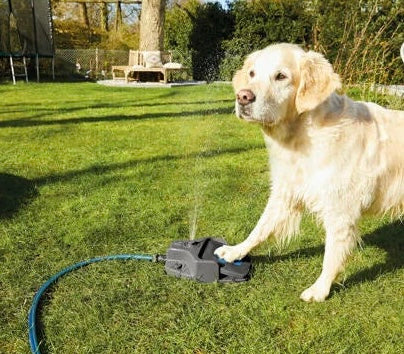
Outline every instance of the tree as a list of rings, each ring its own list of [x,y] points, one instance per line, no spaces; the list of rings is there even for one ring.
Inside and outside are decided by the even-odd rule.
[[[116,3],[116,8],[115,25],[115,31],[118,31],[119,28],[122,24],[122,14],[121,3],[122,2],[118,1]]]
[[[101,5],[101,27],[103,31],[108,32],[109,28],[108,23],[108,6],[106,2],[102,2]]]
[[[79,3],[81,21],[83,26],[88,29],[90,28],[90,23],[88,15],[87,4],[85,3]]]
[[[307,13],[306,6],[308,2],[300,0],[268,0],[250,1],[238,0],[232,3],[231,11],[234,17],[234,31],[228,40],[223,41],[222,45],[225,52],[224,57],[220,67],[220,75],[222,79],[230,80],[236,70],[240,68],[246,56],[257,49],[261,49],[273,43],[280,42],[288,42],[306,45],[310,43],[313,17]]]
[[[162,51],[164,48],[164,30],[165,10],[166,0],[143,0],[142,5],[140,21],[140,38],[139,49],[142,51]]]

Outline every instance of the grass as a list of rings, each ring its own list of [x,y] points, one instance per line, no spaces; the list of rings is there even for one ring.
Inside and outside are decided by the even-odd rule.
[[[47,278],[69,264],[94,256],[118,253],[164,253],[172,240],[209,236],[224,237],[230,244],[242,241],[254,226],[266,202],[268,190],[267,157],[260,130],[256,127],[238,122],[233,115],[233,99],[231,88],[225,85],[164,89],[135,89],[108,88],[89,83],[0,85],[0,353],[28,353],[26,317],[34,293]],[[403,353],[403,238],[403,224],[385,219],[365,219],[360,226],[365,246],[354,253],[339,285],[334,286],[329,300],[320,304],[305,304],[298,299],[300,292],[314,281],[320,272],[323,252],[323,230],[308,216],[303,219],[301,237],[285,249],[273,249],[269,257],[271,245],[267,243],[254,251],[254,276],[248,283],[227,285],[194,283],[165,276],[162,265],[137,262],[112,262],[94,265],[70,274],[53,287],[41,309],[43,352],[54,353],[395,353]],[[404,108],[400,100],[381,95],[371,98],[396,108]],[[352,91],[356,98],[370,95],[359,88]]]

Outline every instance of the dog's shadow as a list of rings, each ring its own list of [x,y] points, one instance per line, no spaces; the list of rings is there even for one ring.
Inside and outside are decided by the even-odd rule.
[[[363,243],[363,247],[374,246],[386,252],[386,257],[384,261],[373,265],[358,272],[348,277],[344,282],[343,287],[339,286],[333,286],[331,290],[331,296],[342,289],[351,288],[358,284],[375,280],[379,277],[385,274],[390,273],[398,269],[403,268],[404,262],[403,252],[404,250],[404,222],[396,221],[395,222],[385,225],[362,237]],[[324,253],[324,245],[310,247],[282,255],[277,255],[272,257],[264,256],[251,256],[253,263],[274,263],[278,261],[303,258],[307,258]],[[319,269],[319,275],[321,270]]]
[[[19,211],[22,207],[28,203],[38,195],[38,192],[33,181],[19,176],[5,173],[0,173],[0,219],[5,219],[10,218]]]
[[[404,262],[403,254],[404,248],[404,223],[401,221],[397,221],[379,228],[367,235],[363,236],[364,248],[368,245],[372,245],[384,250],[387,253],[384,262],[378,263],[370,267],[364,269],[352,275],[344,282],[344,286],[348,288],[356,284],[375,280],[381,275],[395,271],[395,270],[403,268]]]

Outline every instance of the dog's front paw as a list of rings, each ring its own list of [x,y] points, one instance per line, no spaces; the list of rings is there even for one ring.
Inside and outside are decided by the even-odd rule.
[[[245,255],[242,248],[238,245],[234,246],[229,246],[225,245],[220,247],[215,250],[214,254],[220,258],[224,259],[226,262],[230,263],[236,260],[238,260],[242,259]]]
[[[302,292],[299,298],[307,302],[321,302],[325,301],[325,300],[329,294],[329,287],[325,287],[320,285],[320,284],[315,283],[310,287]]]

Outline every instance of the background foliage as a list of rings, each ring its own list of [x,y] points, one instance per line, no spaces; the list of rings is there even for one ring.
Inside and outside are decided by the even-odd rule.
[[[404,40],[404,0],[355,0],[351,1],[335,0],[317,2],[314,13],[316,20],[312,33],[311,46],[324,53],[334,64],[336,71],[340,73],[346,82],[351,83],[359,81],[404,83],[404,77],[403,64],[399,55],[399,49]]]
[[[119,16],[116,10],[116,4],[110,4],[106,5],[104,13],[102,12],[101,3],[85,3],[68,3],[58,0],[52,0],[52,8],[56,49],[84,49],[97,47],[103,49],[109,49],[113,50],[120,49],[131,49],[138,46],[139,36],[139,25],[137,20],[139,12],[139,6],[121,4],[121,15]]]
[[[223,41],[224,56],[220,68],[220,78],[227,80],[231,78],[236,68],[239,68],[245,56],[253,51],[264,47],[275,42],[288,42],[305,44],[310,42],[310,34],[313,21],[311,15],[305,11],[306,2],[298,0],[287,0],[281,1],[263,0],[258,2],[237,1],[233,4],[230,11],[234,19],[234,29],[232,38],[228,40]]]
[[[193,77],[198,80],[213,80],[219,78],[220,65],[225,55],[224,41],[228,40],[232,36],[234,29],[234,17],[231,11],[224,10],[219,3],[210,3],[202,4],[195,0],[190,0],[180,5],[178,4],[167,12],[165,38],[166,47],[174,49],[179,52],[188,57],[188,62],[192,63]]]
[[[195,79],[216,80],[230,80],[234,72],[248,53],[274,42],[292,42],[302,44],[305,48],[317,50],[325,54],[346,83],[369,82],[400,84],[404,82],[404,72],[398,49],[404,40],[404,0],[330,0],[326,1],[314,0],[236,0],[224,8],[218,3],[205,3],[200,0],[175,0],[167,2],[165,29],[165,49],[175,50],[176,60],[192,68]],[[115,4],[110,4],[103,11],[100,4],[88,4],[86,10],[87,22],[85,18],[82,6],[68,4],[55,0],[53,3],[55,16],[56,44],[58,48],[82,48],[97,47],[107,49],[137,49],[138,43],[140,6],[136,5],[122,7],[120,21]]]

